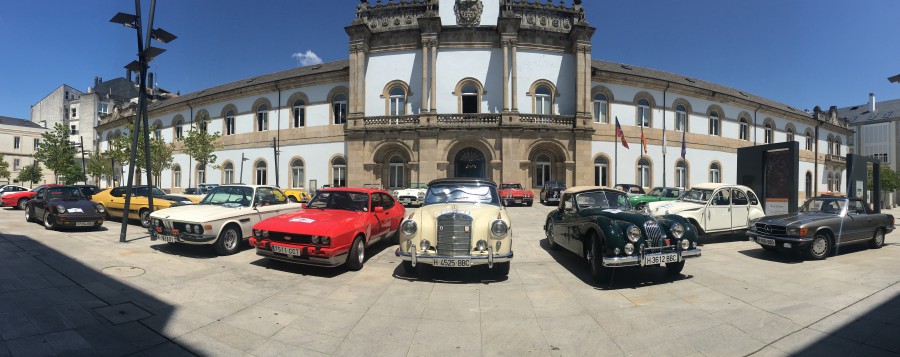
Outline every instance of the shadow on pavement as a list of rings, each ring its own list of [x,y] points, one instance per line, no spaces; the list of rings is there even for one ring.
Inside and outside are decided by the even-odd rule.
[[[109,275],[96,271],[61,252],[24,235],[0,234],[0,345],[0,355],[100,355],[109,356],[132,355],[191,355],[191,353],[162,334],[174,312],[174,307],[122,281],[111,276],[121,272],[143,274],[143,269],[131,267],[117,267],[110,270]]]
[[[508,276],[500,276],[493,272],[485,265],[477,266],[466,268],[455,268],[435,267],[424,264],[418,264],[414,272],[405,271],[403,264],[398,264],[394,271],[393,276],[397,279],[412,281],[453,284],[489,284],[508,280]]]
[[[835,328],[825,330],[823,336],[797,351],[790,352],[794,356],[831,356],[840,355],[847,356],[852,355],[861,356],[900,355],[900,340],[895,336],[900,329],[900,295],[896,295],[886,301],[863,314],[855,316],[847,323]]]
[[[250,263],[250,264],[268,269],[273,269],[284,272],[303,275],[308,275],[320,277],[331,278],[348,272],[345,266],[331,267],[325,267],[310,265],[298,264],[260,257],[260,258]],[[389,240],[381,240],[366,249],[366,253],[365,262],[368,262],[371,258],[376,256],[393,245]],[[255,254],[255,248],[251,248],[253,252],[249,254]],[[364,264],[363,269],[366,269]]]
[[[217,253],[212,245],[200,245],[176,243],[169,243],[157,240],[158,244],[151,245],[150,247],[155,250],[167,254],[190,258],[201,259],[209,259],[219,257],[219,254]],[[243,241],[240,246],[239,250],[236,254],[240,254],[245,251],[252,249],[247,242]]]
[[[784,264],[797,264],[802,263],[807,260],[803,252],[784,249],[769,251],[757,246],[757,249],[740,250],[739,253],[749,257]],[[856,243],[848,245],[840,246],[834,251],[831,257],[838,255],[850,254],[862,251],[869,250],[868,246],[864,243]]]

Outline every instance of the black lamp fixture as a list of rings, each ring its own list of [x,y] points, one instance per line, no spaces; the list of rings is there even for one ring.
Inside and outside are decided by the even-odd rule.
[[[900,83],[900,74],[893,76],[888,78],[889,82],[894,83]]]

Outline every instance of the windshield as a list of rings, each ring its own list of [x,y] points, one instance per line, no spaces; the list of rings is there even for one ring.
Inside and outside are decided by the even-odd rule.
[[[344,191],[321,191],[307,204],[306,208],[319,209],[331,209],[355,211],[367,212],[369,204],[369,197],[368,193]]]
[[[684,201],[696,202],[700,203],[704,203],[708,202],[714,190],[702,189],[692,189],[686,192],[678,199]]]
[[[658,197],[662,196],[663,190],[662,188],[655,188],[645,195],[648,195],[646,196]]]
[[[846,205],[847,200],[843,198],[811,198],[801,207],[800,212],[810,213],[811,212],[825,213],[840,214]]]
[[[61,199],[86,199],[85,197],[79,189],[75,187],[56,187],[45,190],[46,200]]]
[[[514,184],[503,184],[501,185],[501,189],[522,189],[522,188],[521,184],[516,183]]]
[[[230,207],[248,207],[251,205],[253,196],[253,189],[249,187],[221,186],[212,189],[200,202],[201,205],[218,205]]]
[[[595,191],[578,194],[574,197],[579,209],[588,209],[595,208],[608,209],[631,210],[631,205],[627,195],[618,192],[606,191]]]
[[[565,184],[561,182],[554,181],[550,181],[545,184],[545,187],[550,188],[565,188]]]
[[[409,188],[414,189],[425,189],[427,188],[427,184],[423,183],[414,183],[410,184]]]
[[[497,205],[499,206],[499,199],[495,186],[466,186],[449,184],[443,185],[436,185],[429,188],[426,194],[424,205],[447,203],[479,203]]]
[[[148,187],[144,186],[146,187],[134,187],[133,190],[133,195],[136,196],[141,196],[145,197],[148,196]],[[152,191],[153,196],[163,196],[167,194],[158,188],[154,187],[153,186]]]

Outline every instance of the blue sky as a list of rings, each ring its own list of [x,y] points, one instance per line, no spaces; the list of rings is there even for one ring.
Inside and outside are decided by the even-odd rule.
[[[879,101],[900,98],[900,84],[890,84],[886,78],[900,73],[900,2],[893,0],[838,1],[834,0],[765,0],[743,1],[700,0],[612,1],[584,0],[589,22],[598,29],[594,37],[593,57],[681,74],[733,87],[800,108],[843,106],[865,103],[869,92],[875,92]],[[180,36],[175,42],[159,46],[168,50],[151,64],[161,87],[186,93],[228,82],[296,67],[300,61],[294,54],[310,51],[323,61],[347,59],[347,37],[343,28],[353,19],[356,0],[315,1],[311,0],[216,0],[157,0],[156,26]],[[135,31],[107,22],[117,12],[134,12],[133,1],[88,0],[72,1],[0,1],[0,115],[28,119],[30,107],[63,83],[85,91],[96,75],[108,79],[124,76],[123,66],[136,58]]]

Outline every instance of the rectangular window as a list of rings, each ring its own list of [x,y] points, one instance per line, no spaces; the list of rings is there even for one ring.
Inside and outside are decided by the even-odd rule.
[[[296,167],[292,168],[292,188],[303,188],[305,180],[304,175],[304,169],[301,165]]]
[[[206,169],[198,169],[197,174],[197,183],[199,184],[206,183],[205,170]]]
[[[76,108],[72,107],[71,110],[71,118],[77,118],[77,112]]]
[[[638,184],[644,187],[650,187],[650,166],[640,165],[638,168]]]
[[[404,183],[405,173],[404,164],[400,163],[391,163],[389,167],[389,188],[401,188],[405,186]]]
[[[594,121],[600,123],[609,123],[608,116],[608,106],[607,101],[594,101]]]
[[[20,159],[14,159],[13,162],[13,171],[18,171],[20,166]]]
[[[685,188],[686,186],[685,181],[686,183],[686,171],[684,167],[676,167],[675,184],[677,188]]]
[[[108,114],[108,103],[100,102],[98,105],[98,114]]]
[[[638,126],[649,127],[650,125],[650,117],[649,108],[647,107],[639,106],[638,112],[639,116],[638,121]]]
[[[230,168],[225,168],[224,171],[223,183],[227,185],[229,184],[233,184],[234,182],[234,170]]]
[[[595,164],[595,186],[608,187],[608,165],[604,164]]]
[[[14,149],[20,149],[20,147],[21,137],[17,136],[15,137],[14,138]]]
[[[347,117],[347,101],[335,101],[333,111],[334,109],[335,124],[342,124],[346,123]]]
[[[268,129],[268,113],[266,112],[258,112],[257,115],[257,125],[258,131],[267,131]]]
[[[721,182],[720,177],[720,170],[718,169],[711,169],[710,172],[710,181],[713,183],[719,183]]]
[[[535,164],[534,183],[534,187],[543,187],[544,183],[551,180],[551,164],[548,162],[539,162]]]
[[[74,125],[70,125],[70,135],[78,135],[79,133],[78,129],[78,125],[76,124],[72,124]]]
[[[346,166],[342,165],[333,165],[333,183],[332,187],[346,187]]]
[[[230,116],[226,116],[225,120],[226,124],[226,135],[234,135],[235,133],[235,129],[234,116],[228,115]]]
[[[677,112],[676,115],[675,126],[675,130],[678,131],[686,131],[686,124],[687,122],[686,113],[682,112]]]
[[[35,138],[34,141],[34,150],[38,150],[38,149],[40,145],[40,139]]]
[[[301,107],[297,106],[299,107],[294,107],[293,111],[294,113],[294,127],[304,127],[305,125],[305,111],[304,107]]]
[[[181,186],[181,171],[179,170],[177,171],[175,171],[173,175],[173,186],[176,188],[180,188]]]

